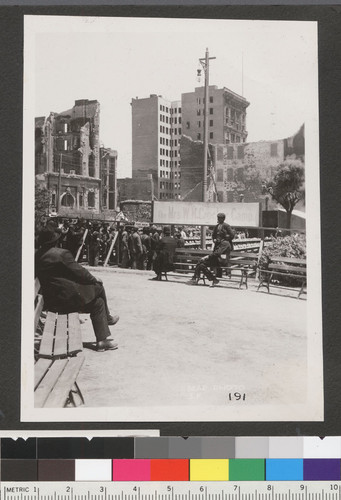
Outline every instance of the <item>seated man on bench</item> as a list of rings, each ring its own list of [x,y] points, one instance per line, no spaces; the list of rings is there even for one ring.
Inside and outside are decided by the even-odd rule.
[[[97,351],[102,351],[116,349],[118,345],[108,339],[110,332],[108,327],[117,323],[119,317],[110,315],[104,288],[101,280],[97,279],[82,266],[76,262],[70,251],[57,247],[61,235],[49,227],[41,231],[38,240],[38,248],[35,258],[36,274],[40,282],[45,305],[48,311],[66,314],[73,312],[90,313],[91,318],[97,342]]]
[[[212,236],[214,247],[212,254],[204,257],[200,260],[195,269],[194,275],[191,280],[193,283],[197,284],[200,278],[201,272],[212,282],[211,287],[219,283],[217,277],[221,276],[221,267],[227,267],[229,262],[230,253],[233,248],[232,240],[233,240],[235,234],[230,225],[224,222],[225,220],[225,214],[219,213],[217,216],[218,222],[213,231]]]

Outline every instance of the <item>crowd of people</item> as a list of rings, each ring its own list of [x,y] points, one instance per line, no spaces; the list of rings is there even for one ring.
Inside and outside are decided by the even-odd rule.
[[[87,247],[89,265],[97,265],[99,259],[108,254],[108,250],[115,235],[115,228],[106,223],[87,222],[81,219],[76,222],[66,220],[48,219],[36,236],[35,273],[40,282],[45,305],[52,312],[64,313],[77,312],[90,313],[96,339],[96,350],[101,351],[116,349],[118,345],[111,340],[109,326],[117,324],[119,317],[110,313],[102,281],[93,275],[81,265],[77,261],[83,247]],[[162,233],[154,226],[139,228],[135,226],[127,225],[118,230],[120,236],[118,241],[121,251],[121,267],[155,271],[155,280],[161,280],[162,273],[173,270],[176,249],[184,247],[186,235],[180,227],[171,236],[171,227],[164,226]],[[192,282],[197,283],[201,272],[214,284],[218,283],[219,267],[227,265],[235,232],[225,221],[225,214],[219,213],[218,222],[211,235],[214,243],[213,251],[202,259],[196,266]]]

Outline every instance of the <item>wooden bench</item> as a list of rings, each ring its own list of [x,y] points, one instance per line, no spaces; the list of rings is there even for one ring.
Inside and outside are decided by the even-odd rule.
[[[219,280],[232,282],[234,281],[238,283],[240,289],[243,285],[247,290],[248,286],[248,277],[256,274],[256,270],[259,258],[259,254],[252,251],[248,252],[232,251],[230,255],[230,260],[228,266],[219,267],[222,273],[222,277],[218,277]],[[180,248],[176,250],[175,257],[174,269],[171,273],[174,274],[185,275],[189,273],[194,273],[197,264],[202,258],[210,253],[206,250]],[[206,283],[205,276],[201,273],[199,279]],[[168,275],[170,272],[164,272],[162,273],[168,281]]]
[[[36,355],[36,360],[34,372],[34,395],[35,407],[42,408],[77,406],[76,398],[83,404],[84,399],[76,381],[80,370],[84,362],[84,357],[79,317],[79,313],[60,314],[47,311],[44,322],[42,316],[44,306],[43,297],[39,294],[40,286],[39,280],[35,279],[35,332],[40,328],[40,340]],[[40,318],[42,325],[38,325]]]
[[[269,293],[270,291],[270,286],[291,289],[292,287],[276,282],[286,277],[296,279],[301,284],[297,299],[304,293],[306,293],[307,276],[306,275],[306,260],[302,259],[283,257],[276,257],[274,256],[269,259],[268,265],[266,269],[259,269],[259,279],[260,279],[257,291],[262,287],[266,287]]]

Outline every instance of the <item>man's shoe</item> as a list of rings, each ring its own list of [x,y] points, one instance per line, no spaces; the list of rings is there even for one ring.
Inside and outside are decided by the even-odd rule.
[[[212,287],[213,287],[218,284],[219,284],[219,280],[215,278],[214,278],[211,284],[209,285]]]
[[[108,350],[114,350],[118,348],[118,344],[113,342],[112,340],[104,339],[106,340],[98,341],[97,344],[97,350],[98,352],[102,352]]]
[[[108,326],[112,326],[116,324],[119,320],[119,316],[118,315],[112,316],[110,315],[108,318]]]

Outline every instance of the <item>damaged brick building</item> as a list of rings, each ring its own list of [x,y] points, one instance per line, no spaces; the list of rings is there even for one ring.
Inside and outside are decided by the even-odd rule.
[[[261,202],[263,209],[271,209],[277,206],[264,191],[264,182],[272,179],[278,166],[288,157],[300,158],[304,163],[304,125],[302,125],[298,132],[289,138],[273,141],[262,141],[246,143],[222,144],[209,144],[208,179],[208,197],[210,201],[231,202]],[[180,144],[182,181],[181,186],[181,196],[184,201],[202,201],[203,151],[203,143],[199,141],[193,141],[190,137],[183,136]]]
[[[117,152],[110,149],[100,148],[99,135],[100,113],[100,103],[96,100],[81,99],[75,101],[75,105],[70,109],[61,113],[51,112],[49,116],[36,118],[35,123],[35,172],[37,180],[50,191],[50,211],[57,211],[59,215],[90,217],[101,214],[102,210],[115,210],[117,203],[116,192]]]

